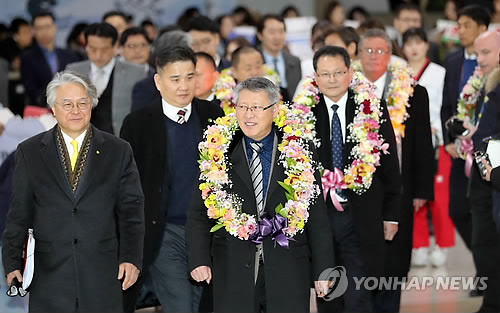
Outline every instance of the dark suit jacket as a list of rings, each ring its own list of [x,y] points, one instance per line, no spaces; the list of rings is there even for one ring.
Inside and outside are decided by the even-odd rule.
[[[3,240],[3,263],[6,274],[23,267],[23,247],[28,229],[33,227],[36,240],[35,257],[35,273],[30,289],[30,311],[43,312],[122,312],[121,283],[117,279],[119,263],[129,262],[141,269],[144,228],[143,209],[143,196],[131,148],[125,141],[92,127],[93,135],[86,165],[77,190],[73,194],[61,163],[56,144],[56,125],[53,129],[35,136],[21,143],[17,148],[12,199]]]
[[[271,312],[309,312],[310,287],[313,281],[317,280],[322,271],[333,266],[333,244],[325,205],[321,194],[315,203],[309,209],[309,218],[303,233],[295,236],[288,249],[275,244],[269,237],[263,243],[265,265],[264,270],[267,299],[267,309]],[[201,191],[196,189],[193,194],[194,201],[188,212],[186,239],[189,271],[203,265],[211,267],[213,275],[214,305],[214,312],[255,312],[254,303],[254,278],[256,246],[250,241],[241,240],[229,234],[224,228],[210,234],[210,229],[215,223],[207,217],[207,210],[201,198]],[[228,153],[230,165],[229,174],[233,183],[230,191],[243,199],[243,212],[253,215],[257,214],[255,197],[247,157],[243,147],[244,141],[242,132],[238,131],[235,135]],[[285,191],[278,183],[286,178],[283,168],[278,160],[280,152],[276,149],[276,158],[270,173],[271,178],[266,197],[264,210],[271,216],[275,215],[275,207],[286,202]],[[316,184],[321,181],[317,171]],[[282,134],[277,134],[278,140],[282,139]]]
[[[389,145],[389,154],[380,153],[380,166],[376,168],[371,187],[364,194],[358,195],[347,189],[348,200],[352,208],[354,226],[359,239],[361,250],[361,256],[366,270],[369,276],[381,277],[384,271],[385,257],[385,244],[383,228],[383,221],[398,221],[400,213],[401,189],[401,180],[398,163],[395,139],[393,130],[385,103],[381,101],[384,122],[380,127],[380,133]],[[320,95],[320,102],[312,109],[317,119],[316,126],[317,135],[322,144],[318,150],[320,160],[325,169],[332,170],[332,153],[330,137],[330,123],[328,113],[323,95]],[[349,90],[346,112],[346,125],[350,124],[355,116],[356,104],[351,90]],[[347,142],[344,146],[344,165],[351,164],[350,154],[353,147],[353,143]],[[329,198],[327,198],[327,209],[331,213],[335,210]]]
[[[497,191],[500,191],[500,167],[497,167],[492,170],[490,175],[490,179],[493,186],[493,187],[497,189]]]
[[[217,67],[217,71],[220,72],[225,69],[231,67],[231,62],[223,57],[221,55],[221,59],[218,66]]]
[[[413,232],[413,199],[417,198],[429,200],[433,200],[434,188],[434,154],[430,124],[429,109],[429,101],[427,92],[424,87],[417,85],[414,89],[414,94],[409,100],[410,107],[406,110],[410,117],[405,122],[405,135],[402,142],[402,166],[403,192],[401,200],[401,206],[400,217],[398,227],[398,232],[393,240],[387,242],[386,267],[386,275],[390,277],[406,277],[409,270],[411,257]]]
[[[47,106],[45,95],[45,90],[48,83],[52,80],[53,76],[50,68],[39,45],[35,44],[32,48],[26,51],[21,58],[21,78],[25,88],[26,92],[30,99],[32,105],[43,107]],[[58,61],[57,72],[61,71],[65,69],[67,64],[78,61],[78,58],[71,52],[67,50],[59,48],[55,48]]]
[[[301,63],[299,58],[288,53],[283,50],[283,55],[285,63],[286,71],[286,77],[288,85],[287,89],[289,97],[292,98],[299,83],[302,78]]]
[[[443,90],[443,97],[441,111],[441,117],[444,145],[450,144],[450,137],[448,134],[445,124],[449,118],[456,114],[457,110],[457,101],[461,92],[459,84],[459,79],[464,61],[464,49],[462,48],[452,52],[446,57],[444,66],[446,70],[445,80]]]
[[[148,106],[154,102],[159,99],[161,100],[161,94],[157,89],[154,80],[154,75],[151,75],[137,82],[134,86],[132,92],[132,107],[131,112],[139,110]]]
[[[162,203],[162,189],[165,175],[169,175],[165,169],[167,152],[166,141],[166,132],[161,97],[147,107],[128,115],[124,121],[121,131],[120,136],[131,144],[137,164],[145,197],[145,214],[146,228],[144,248],[144,266],[146,270],[156,256],[160,245],[163,232],[165,211],[161,209]],[[209,119],[215,119],[220,116],[224,116],[221,108],[209,102],[193,98],[192,107],[197,113],[200,121],[199,136],[201,141],[203,132],[209,123]],[[188,197],[192,191],[186,191]]]

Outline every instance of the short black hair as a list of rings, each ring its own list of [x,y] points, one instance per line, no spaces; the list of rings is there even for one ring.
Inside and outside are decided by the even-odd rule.
[[[275,20],[282,23],[284,26],[286,31],[286,26],[284,20],[280,15],[274,14],[266,14],[261,18],[257,24],[257,33],[262,33],[264,29],[265,25],[265,22],[269,20]]]
[[[325,46],[321,48],[314,54],[313,61],[313,66],[315,71],[317,71],[317,63],[319,58],[323,56],[342,57],[347,68],[351,67],[350,66],[350,58],[348,53],[347,50],[341,47],[333,46]]]
[[[141,23],[141,25],[140,23],[141,27],[151,26],[156,27],[154,23],[153,24],[152,20],[148,19],[144,19]]]
[[[163,49],[156,52],[155,64],[157,72],[160,72],[167,64],[176,62],[185,61],[191,61],[195,67],[197,62],[195,52],[191,48],[184,46],[174,46],[174,47]]]
[[[402,36],[403,45],[409,41],[411,39],[417,38],[425,42],[429,42],[428,41],[427,35],[423,28],[411,28],[404,32]]]
[[[41,11],[34,15],[33,14],[32,20],[32,24],[33,26],[37,18],[46,17],[50,17],[55,23],[55,18],[52,12],[48,11]]]
[[[300,15],[299,11],[296,6],[292,5],[288,5],[284,7],[281,12],[281,17],[285,18],[286,15],[290,12],[295,12],[297,16],[301,16]]]
[[[114,46],[118,39],[118,33],[116,29],[110,24],[103,22],[99,23],[96,23],[89,25],[85,31],[85,38],[87,43],[88,41],[88,37],[90,36],[94,36],[106,38],[111,38],[112,40],[112,46],[113,44]]]
[[[130,27],[123,32],[120,38],[120,45],[123,46],[124,46],[130,36],[136,35],[140,35],[144,36],[145,40],[149,43],[151,43],[149,39],[145,30],[141,27]]]
[[[422,18],[422,13],[420,9],[416,4],[410,3],[403,3],[396,8],[395,13],[395,17],[398,18],[403,10],[414,11],[418,12]]]
[[[357,52],[358,46],[360,39],[359,34],[351,27],[336,26],[334,25],[335,26],[330,26],[323,34],[323,41],[325,41],[327,36],[334,34],[335,34],[343,41],[346,46],[346,47],[350,45],[348,44],[354,43],[356,46],[356,54]]]
[[[26,19],[19,17],[15,17],[11,22],[9,27],[9,31],[13,34],[14,34],[18,33],[21,26],[30,26],[30,25]]]
[[[128,18],[126,14],[124,12],[116,10],[112,10],[105,13],[102,18],[102,22],[105,22],[106,19],[113,16],[118,16],[123,18],[125,22],[129,23],[128,22]]]
[[[214,70],[217,70],[217,67],[215,61],[212,56],[204,52],[198,52],[194,54],[197,56],[195,57],[205,59],[209,64],[213,65]]]
[[[254,47],[250,45],[245,45],[236,49],[231,55],[231,62],[233,67],[237,67],[239,65],[240,59],[241,54],[255,52],[259,53],[261,56],[264,62],[264,58],[261,51]]]
[[[460,10],[457,15],[457,19],[458,19],[462,16],[466,16],[472,19],[479,26],[483,25],[487,27],[489,26],[491,19],[489,12],[483,7],[479,5],[468,5]]]
[[[358,13],[362,15],[366,18],[370,17],[370,14],[364,7],[360,6],[355,6],[351,8],[348,14],[348,19],[350,20],[354,20],[354,17],[355,13]]]
[[[219,27],[217,23],[211,19],[206,16],[199,15],[201,16],[197,16],[190,19],[187,26],[187,30],[188,32],[192,30],[201,31],[207,31],[213,34],[218,34],[219,32]]]

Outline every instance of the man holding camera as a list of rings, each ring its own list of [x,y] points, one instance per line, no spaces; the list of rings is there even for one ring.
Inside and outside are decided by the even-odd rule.
[[[483,139],[494,135],[499,132],[496,117],[496,102],[498,102],[500,75],[499,63],[500,59],[500,35],[495,32],[485,32],[477,37],[474,43],[474,50],[480,70],[487,79],[482,95],[476,104],[474,126],[468,121],[464,121],[464,126],[468,131],[467,135],[459,138],[472,139],[477,163],[471,165],[468,190],[468,198],[471,209],[472,225],[472,252],[478,271],[481,276],[488,278],[483,300],[480,311],[500,311],[500,300],[498,296],[500,289],[500,271],[498,267],[500,260],[500,241],[498,237],[495,221],[492,217],[492,195],[493,191],[491,183],[482,179],[483,172],[478,166],[482,166],[481,160],[483,153],[486,149],[486,144]]]

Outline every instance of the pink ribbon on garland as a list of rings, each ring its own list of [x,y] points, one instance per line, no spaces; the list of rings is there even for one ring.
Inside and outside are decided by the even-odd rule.
[[[347,186],[344,181],[344,176],[341,170],[335,168],[333,172],[327,169],[324,170],[322,178],[321,178],[325,202],[329,192],[333,204],[337,211],[344,211],[340,203],[337,198],[335,191],[337,189],[347,189]]]

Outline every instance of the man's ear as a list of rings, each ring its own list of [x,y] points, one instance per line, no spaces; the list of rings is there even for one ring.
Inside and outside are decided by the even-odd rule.
[[[154,76],[154,80],[155,84],[157,90],[160,91],[160,86],[159,88],[160,84],[161,78],[159,74],[157,72]]]

